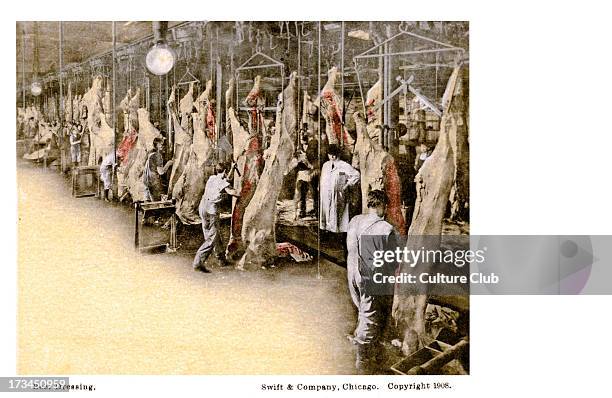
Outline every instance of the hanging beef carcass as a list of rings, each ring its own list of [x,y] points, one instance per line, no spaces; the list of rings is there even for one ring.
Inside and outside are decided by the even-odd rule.
[[[226,134],[231,140],[233,148],[232,159],[235,163],[235,170],[232,170],[233,174],[233,186],[237,193],[241,191],[242,173],[244,166],[244,145],[249,134],[240,124],[234,110],[235,102],[235,81],[232,77],[228,83],[228,88],[225,93],[225,120]],[[233,218],[238,197],[232,197],[232,216],[230,230],[230,236],[226,251],[226,257],[230,257],[237,251],[240,241],[241,227],[236,232],[234,227],[237,221]],[[241,226],[241,216],[238,224]]]
[[[297,131],[297,73],[293,72],[290,77],[288,86],[279,95],[276,118],[276,132],[271,138],[271,143],[265,154],[265,165],[253,197],[245,211],[242,230],[242,238],[247,248],[238,265],[241,269],[255,265],[261,265],[269,262],[277,256],[275,231],[276,213],[276,204],[283,182],[283,177],[287,170],[291,158],[294,152],[294,144]]]
[[[126,182],[127,188],[132,198],[133,202],[145,200],[145,187],[143,179],[143,174],[148,152],[153,149],[153,143],[154,139],[161,136],[159,131],[153,126],[149,119],[149,113],[146,109],[142,108],[137,110],[138,118],[138,124],[140,127],[138,131],[138,138],[135,146],[130,154],[130,159],[128,163],[127,178]]]
[[[301,122],[302,126],[299,127],[306,126],[306,130],[313,132],[318,131],[317,127],[318,125],[318,118],[314,118],[317,114],[317,107],[316,107],[307,91],[305,90],[303,94],[303,105]]]
[[[457,93],[457,84],[460,71],[460,67],[456,67],[452,73],[447,84],[448,100],[443,106],[443,112],[439,140],[431,156],[426,160],[415,178],[417,190],[417,197],[406,244],[408,248],[414,250],[426,246],[429,251],[439,249],[432,244],[432,239],[426,237],[440,236],[442,232],[442,223],[446,210],[455,173],[454,152],[452,143],[455,139],[460,118],[465,112],[461,108],[465,103],[453,99]],[[407,355],[415,351],[428,342],[429,338],[425,328],[425,313],[427,305],[427,295],[422,292],[413,292],[410,285],[400,283],[395,286],[392,314],[403,336],[402,352]],[[419,267],[419,272],[426,272],[433,264],[428,263],[410,264],[401,262],[399,272],[411,272],[415,266]]]
[[[17,110],[16,125],[17,139],[23,138],[25,135],[25,109],[22,107],[18,107]]]
[[[25,138],[32,140],[33,139],[37,139],[39,136],[40,123],[41,119],[41,115],[36,107],[30,106],[25,108],[25,123],[24,128]],[[34,141],[32,141],[27,143],[26,153],[35,149],[36,146]]]
[[[366,104],[365,104],[367,115],[367,129],[368,133],[372,134],[376,126],[383,124],[382,106],[380,106],[382,99],[382,81],[380,78],[368,91],[366,95]]]
[[[72,122],[73,120],[73,105],[72,86],[70,81],[68,84],[68,91],[64,104],[64,117],[66,122]]]
[[[91,88],[84,94],[81,100],[81,106],[86,109],[86,117],[87,126],[90,135],[89,140],[89,156],[88,165],[96,165],[98,161],[95,155],[96,155],[97,151],[95,146],[98,140],[96,136],[100,122],[103,109],[102,106],[102,85],[103,81],[101,76],[96,76],[93,80]],[[80,117],[84,117],[82,113]]]
[[[189,158],[182,174],[174,186],[172,194],[173,198],[176,199],[176,213],[180,219],[185,224],[200,224],[201,220],[198,209],[204,190],[206,179],[210,174],[210,170],[209,166],[213,159],[214,147],[213,143],[205,132],[205,121],[200,117],[198,113],[193,113],[192,117],[194,129],[193,141],[190,148]]]
[[[376,135],[376,140],[380,143],[383,137],[379,137],[380,133],[375,132],[376,126],[382,125],[382,107],[375,109],[382,102],[382,81],[380,78],[368,91],[366,95],[365,105],[366,113],[366,129],[370,137]],[[359,168],[360,160],[359,161],[360,152],[356,149],[353,155],[353,166]],[[367,184],[366,187],[366,191],[362,190],[362,205],[364,212],[366,204],[365,200],[367,197]],[[360,143],[359,132],[358,135],[356,146]],[[357,124],[356,120],[353,121]],[[354,127],[358,130],[357,126]]]
[[[38,126],[38,120],[34,111],[33,113],[33,107],[26,107],[24,111],[24,125],[23,129],[25,138],[31,139],[36,135],[36,131]],[[29,148],[26,149],[29,150]]]
[[[123,118],[124,132],[124,136],[130,134],[129,113],[129,104],[131,97],[131,89],[128,89],[124,98],[120,101],[119,108],[122,112]]]
[[[118,171],[118,180],[120,187],[126,187],[126,185],[122,183],[127,177],[127,171],[126,167],[129,161],[129,154],[135,146],[137,140],[138,134],[137,130],[130,127],[130,101],[132,97],[131,89],[128,89],[125,96],[119,104],[119,108],[122,112],[124,128],[122,140],[117,149],[117,155],[120,160],[120,165]],[[121,188],[119,193],[120,197],[122,193]]]
[[[112,109],[111,108],[111,94],[110,89],[111,88],[107,87],[104,94],[103,101],[103,112],[108,116],[106,117],[110,117]]]
[[[263,167],[263,151],[261,130],[256,129],[246,130],[241,124],[230,100],[234,95],[234,80],[232,79],[226,94],[226,110],[227,124],[232,134],[233,150],[233,158],[238,171],[234,176],[234,187],[241,195],[233,201],[230,237],[226,252],[229,257],[242,252],[244,248],[242,238],[243,217],[246,209],[254,195]]]
[[[217,133],[216,118],[214,107],[211,97],[212,91],[212,80],[208,80],[205,89],[194,103],[196,110],[200,116],[205,122],[205,132],[212,142],[216,142]]]
[[[48,121],[53,121],[57,120],[57,116],[56,99],[54,95],[45,98],[45,108],[46,106],[45,113]]]
[[[72,118],[74,122],[79,123],[80,121],[81,96],[80,95],[76,95],[73,99],[72,106],[73,114]]]
[[[210,90],[212,89],[212,80],[208,80],[206,84],[204,91],[193,101],[193,107],[198,114],[202,117],[204,117],[205,107],[204,103],[207,98],[210,94]],[[182,103],[187,98],[187,94],[180,103]]]
[[[128,109],[129,114],[128,115],[128,124],[130,127],[130,129],[139,130],[139,126],[140,116],[139,112],[140,100],[140,88],[138,87],[133,97],[129,100]]]
[[[265,99],[261,84],[261,76],[257,75],[254,80],[254,84],[244,101],[244,103],[249,109],[249,121],[248,126],[251,133],[255,131],[261,132],[263,135],[265,132],[265,123],[263,113],[263,109],[265,105]]]
[[[387,197],[386,220],[395,227],[400,234],[405,235],[406,224],[401,207],[401,189],[399,175],[395,160],[380,144],[381,129],[372,129],[371,135],[367,129],[365,120],[359,112],[355,112],[353,116],[356,125],[357,137],[353,162],[353,166],[359,169],[361,175],[362,213],[367,213],[367,197],[370,190],[383,190]]]
[[[32,111],[32,107],[26,107],[24,111],[24,117],[26,120],[30,120],[34,118],[35,116],[33,112]]]
[[[181,100],[180,99],[179,105],[180,119],[181,125],[184,130],[189,130],[189,119],[193,111],[194,105],[193,93],[194,91],[194,84],[193,82],[189,84],[189,90]]]
[[[51,112],[53,116],[53,120],[55,120],[55,121],[59,119],[58,105],[57,99],[58,99],[56,95],[53,95],[51,99]]]
[[[228,83],[228,88],[225,93],[225,110],[226,108],[225,121],[226,135],[228,135],[233,145],[234,161],[236,160],[236,148],[234,144],[233,139],[235,133],[232,128],[230,116],[228,110],[235,107],[235,79],[231,77]]]
[[[192,142],[192,136],[188,130],[184,130],[180,124],[177,113],[175,88],[173,85],[167,104],[168,114],[170,115],[172,130],[174,134],[173,164],[169,180],[168,193],[170,197],[176,182],[182,175],[189,158],[190,149]]]
[[[50,120],[49,114],[48,112],[49,110],[48,105],[48,101],[46,97],[46,95],[43,99],[42,104],[42,113],[45,119],[46,120]]]
[[[18,110],[17,120],[18,128],[17,132],[18,132],[20,138],[25,138],[27,135],[27,127],[28,121],[27,116],[27,112],[25,107],[19,107]]]
[[[457,88],[452,98],[453,108],[456,115],[456,134],[450,137],[454,156],[455,170],[454,184],[449,198],[451,205],[451,220],[460,221],[469,221],[469,141],[468,137],[469,109],[469,99],[468,68],[463,68],[457,80]]]
[[[138,133],[136,130],[132,130],[129,134],[125,134],[120,144],[117,149],[117,154],[119,165],[117,171],[118,194],[121,199],[128,193],[128,173],[132,164],[133,164],[136,157],[135,155],[137,151],[135,151],[136,144],[138,140]]]
[[[94,128],[95,132],[92,139],[92,149],[93,147],[95,152],[92,154],[90,151],[90,156],[93,156],[97,163],[106,157],[106,155],[112,152],[114,143],[114,132],[113,128],[108,125],[105,114],[100,114],[100,126]]]
[[[324,118],[326,123],[326,133],[328,141],[330,145],[334,144],[348,147],[350,152],[354,143],[354,139],[350,136],[344,125],[343,119],[342,108],[343,99],[336,93],[334,86],[336,82],[338,71],[334,65],[328,72],[328,80],[322,90],[318,99],[315,103],[319,103],[320,107],[320,111]]]
[[[43,119],[42,115],[38,109],[38,108],[34,106],[31,106],[26,108],[26,120],[28,120],[31,122],[29,124],[31,128],[30,129],[31,136],[33,137],[38,130],[39,124]]]
[[[33,137],[33,141],[31,146],[29,149],[31,152],[23,155],[23,158],[29,160],[41,161],[43,159],[49,154],[50,148],[50,143],[53,137],[53,131],[50,125],[45,122],[41,121],[36,124],[38,124],[37,133]]]

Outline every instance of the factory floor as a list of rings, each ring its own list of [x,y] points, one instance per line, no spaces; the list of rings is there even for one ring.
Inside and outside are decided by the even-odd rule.
[[[128,206],[109,204],[92,197],[78,199],[71,197],[69,181],[55,170],[20,162],[17,167],[18,218],[18,374],[354,374],[354,351],[345,337],[355,326],[355,312],[347,290],[345,269],[324,260],[297,264],[288,258],[273,269],[244,272],[212,265],[212,274],[195,273],[191,267],[194,245],[184,245],[178,252],[170,254],[142,255],[133,250],[134,214]]]

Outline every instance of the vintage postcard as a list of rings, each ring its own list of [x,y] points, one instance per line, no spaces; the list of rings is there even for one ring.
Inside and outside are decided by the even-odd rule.
[[[45,21],[16,21],[16,126],[18,225],[17,373],[25,375],[469,375],[469,283],[454,290],[435,290],[434,285],[462,279],[433,272],[444,260],[427,254],[462,250],[470,231],[469,125],[469,22],[463,21]],[[415,268],[432,277],[413,282],[409,273]]]

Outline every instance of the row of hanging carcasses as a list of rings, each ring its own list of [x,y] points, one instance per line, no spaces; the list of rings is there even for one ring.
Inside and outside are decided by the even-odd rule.
[[[207,82],[206,87],[198,97],[194,99],[194,88],[192,83],[188,91],[178,102],[173,88],[167,104],[173,132],[173,165],[169,178],[168,197],[175,199],[179,218],[184,224],[200,224],[198,206],[203,192],[206,180],[218,158],[218,144],[224,141],[233,152],[233,159],[236,163],[235,188],[242,194],[233,202],[230,247],[240,246],[240,238],[243,214],[255,191],[264,163],[263,135],[268,132],[268,126],[259,110],[263,107],[265,100],[258,76],[244,102],[250,110],[246,130],[240,122],[233,101],[235,97],[231,86],[226,97],[226,128],[225,141],[218,139],[216,116],[212,100],[212,81]],[[120,197],[129,193],[133,201],[144,201],[144,186],[142,178],[147,152],[153,148],[153,140],[161,134],[150,122],[148,112],[144,109],[138,109],[140,91],[133,94],[129,91],[118,107],[123,111],[125,128],[122,140],[118,147],[119,165],[117,175]],[[333,87],[338,73],[335,67],[329,71],[328,81],[318,98],[308,104],[309,96],[304,95],[304,112],[301,123],[313,125],[313,116],[306,107],[318,109],[325,121],[325,138],[329,144],[339,144],[353,154],[356,143],[347,130],[342,115],[342,100]],[[394,159],[379,146],[368,146],[368,152],[376,151],[380,171],[367,173],[375,175],[367,184],[370,189],[385,188],[385,175],[396,168],[388,166]],[[368,106],[373,108],[380,100],[380,92],[375,85],[368,93]],[[101,96],[89,95],[86,109],[98,110],[95,100]],[[368,115],[368,129],[381,122],[376,115]],[[401,212],[397,210],[398,219],[393,222],[402,231],[405,225]],[[399,195],[399,187],[388,194],[394,197]],[[89,112],[87,120],[96,118]],[[230,135],[233,148],[228,143]],[[363,162],[354,165],[363,167]],[[394,204],[400,200],[390,200]]]
[[[259,109],[263,107],[264,97],[260,85],[260,78],[256,78],[252,89],[244,102],[249,107],[248,130],[241,126],[235,111],[230,112],[234,94],[226,95],[226,128],[225,141],[218,140],[217,122],[212,99],[212,81],[207,82],[206,87],[197,98],[193,98],[194,88],[192,83],[188,91],[178,103],[173,89],[167,104],[174,133],[174,164],[170,173],[168,196],[177,200],[177,215],[185,224],[197,224],[201,222],[198,212],[198,205],[211,167],[218,159],[218,144],[223,141],[229,149],[228,135],[232,137],[233,154],[240,176],[234,180],[236,187],[241,193],[241,197],[234,202],[232,218],[232,237],[229,244],[239,241],[242,215],[255,189],[264,163],[263,154],[262,132],[267,132],[267,126]],[[399,187],[388,183],[389,172],[395,170],[393,157],[375,142],[369,142],[365,150],[360,146],[363,139],[358,138],[358,142],[348,133],[342,112],[342,100],[334,88],[338,72],[334,66],[328,73],[328,81],[318,97],[312,102],[305,92],[302,121],[313,129],[314,119],[312,109],[318,110],[325,121],[325,138],[329,144],[340,144],[352,154],[376,158],[377,162],[353,162],[356,167],[363,169],[374,163],[376,170],[361,170],[364,177],[372,176],[362,183],[370,189],[387,189],[391,204],[402,204],[394,197],[399,195]],[[153,140],[161,134],[152,124],[147,109],[138,109],[140,92],[138,88],[133,94],[130,89],[119,106],[124,118],[123,138],[117,149],[119,163],[117,178],[120,196],[129,193],[133,201],[144,201],[144,186],[142,178],[147,152],[153,148]],[[113,150],[114,132],[107,122],[107,96],[102,89],[102,78],[95,77],[91,88],[81,97],[72,95],[70,87],[66,101],[66,120],[83,120],[90,135],[91,147],[88,161],[90,165],[98,164],[103,157]],[[368,91],[366,101],[366,136],[372,135],[375,126],[381,123],[380,110],[374,110],[383,98],[379,81]],[[405,223],[400,211],[393,211],[397,219],[392,221],[397,228],[404,231]]]

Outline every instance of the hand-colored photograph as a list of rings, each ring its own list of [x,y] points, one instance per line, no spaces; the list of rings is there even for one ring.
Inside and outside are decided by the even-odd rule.
[[[469,22],[458,21],[16,21],[17,274],[17,374],[32,375],[469,375],[470,294],[440,295],[398,283],[379,290],[368,288],[378,271],[398,276],[411,266],[401,262],[376,267],[366,246],[420,248],[420,237],[459,235],[470,235],[469,124]],[[420,269],[437,266],[423,261]]]

